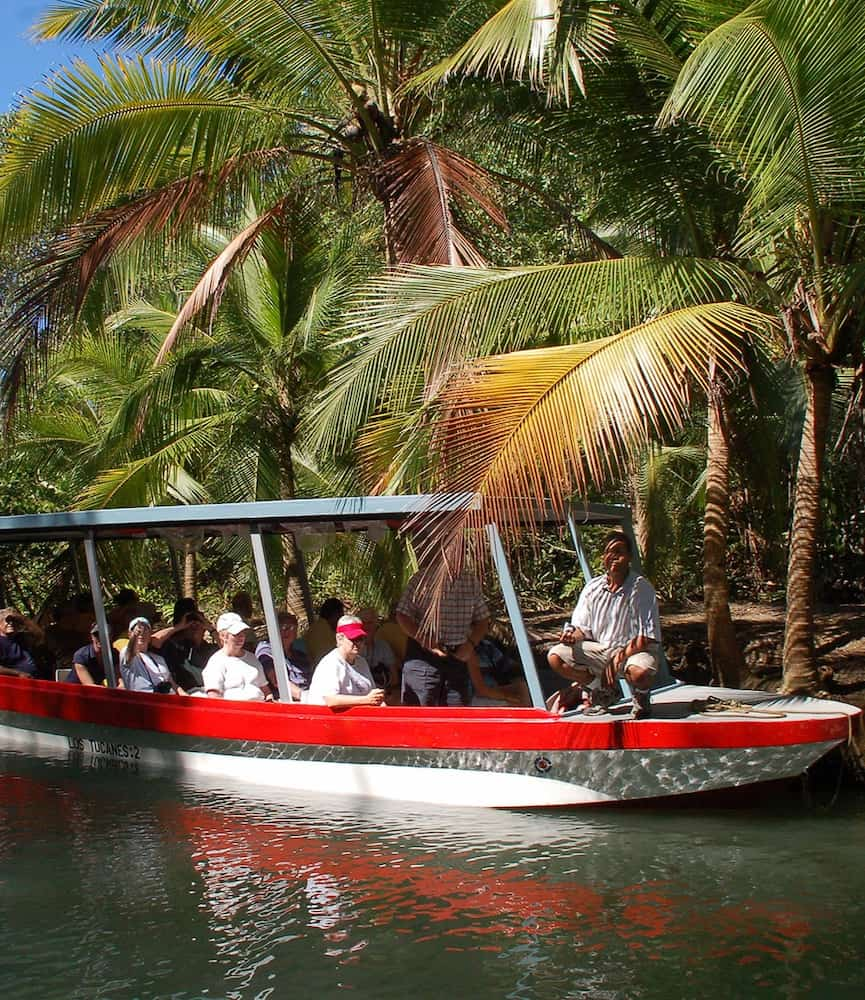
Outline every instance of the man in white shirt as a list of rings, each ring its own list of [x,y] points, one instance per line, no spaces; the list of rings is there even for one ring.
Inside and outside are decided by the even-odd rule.
[[[555,694],[548,705],[552,709],[572,707],[584,694],[583,689],[612,689],[617,680],[623,677],[633,690],[633,718],[646,718],[651,714],[649,689],[657,673],[661,633],[656,593],[647,579],[631,571],[631,541],[624,533],[616,531],[606,537],[603,552],[604,573],[592,579],[583,590],[570,622],[563,630],[559,643],[550,649],[547,660],[555,671],[572,682],[570,686]]]
[[[361,705],[381,706],[384,702],[385,692],[376,686],[366,661],[360,654],[359,648],[367,634],[358,618],[344,615],[336,622],[336,647],[325,655],[319,662],[313,675],[306,701],[310,704],[326,705],[334,708]]]

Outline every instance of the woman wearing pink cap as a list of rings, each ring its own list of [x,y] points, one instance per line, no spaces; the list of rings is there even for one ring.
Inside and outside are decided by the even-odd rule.
[[[376,686],[366,660],[359,654],[359,645],[367,635],[360,620],[352,616],[343,616],[336,624],[336,647],[322,658],[315,669],[306,701],[310,704],[326,705],[330,707],[347,707],[357,705],[381,706],[384,702],[385,692]]]

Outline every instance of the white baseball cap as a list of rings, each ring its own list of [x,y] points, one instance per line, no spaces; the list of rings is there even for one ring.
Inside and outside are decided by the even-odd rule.
[[[219,616],[216,623],[216,628],[217,632],[227,631],[232,635],[236,635],[249,629],[250,627],[236,612],[226,612]]]

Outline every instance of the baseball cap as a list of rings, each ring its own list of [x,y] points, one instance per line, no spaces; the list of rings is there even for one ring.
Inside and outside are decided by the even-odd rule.
[[[216,623],[216,628],[217,632],[226,631],[232,635],[236,635],[249,629],[250,627],[236,612],[227,612],[220,615]]]
[[[142,625],[149,629],[152,628],[151,624],[148,618],[141,616],[139,616],[132,619],[129,624],[129,629],[130,631],[139,625]]]

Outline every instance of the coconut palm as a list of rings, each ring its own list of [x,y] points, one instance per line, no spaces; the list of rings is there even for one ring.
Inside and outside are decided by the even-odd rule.
[[[482,265],[472,229],[483,221],[506,225],[491,175],[448,141],[448,135],[464,145],[472,118],[450,123],[440,103],[402,86],[419,70],[466,39],[497,4],[434,0],[421,6],[411,0],[133,0],[58,0],[35,26],[35,37],[109,45],[125,54],[103,58],[98,69],[79,63],[60,71],[23,99],[11,122],[0,167],[0,235],[23,247],[29,260],[16,291],[4,343],[12,363],[3,387],[7,401],[13,399],[31,345],[47,346],[64,333],[113,255],[150,240],[158,233],[178,238],[207,220],[223,222],[252,192],[262,213],[240,229],[196,287],[170,339],[207,304],[218,301],[229,270],[277,224],[302,163],[307,187],[342,200],[349,181],[351,206],[370,198],[381,207],[388,261]],[[582,33],[593,52],[592,32]]]
[[[865,203],[865,149],[862,142],[865,108],[865,10],[853,0],[817,0],[805,6],[793,0],[759,0],[706,36],[686,63],[668,100],[663,121],[687,118],[706,128],[721,152],[739,167],[749,195],[738,236],[737,253],[755,260],[782,301],[781,313],[789,349],[802,365],[807,386],[807,403],[797,469],[787,582],[787,624],[784,647],[784,688],[791,693],[815,686],[813,583],[830,402],[837,366],[862,349],[862,307],[865,285],[860,229]]]
[[[361,226],[361,219],[329,231],[330,243],[324,243],[313,200],[299,194],[262,241],[233,270],[224,287],[219,315],[210,328],[196,330],[158,366],[153,363],[178,319],[171,291],[144,298],[133,293],[146,283],[143,275],[132,281],[133,294],[106,320],[106,330],[66,349],[52,364],[52,386],[63,391],[62,406],[54,400],[31,420],[31,435],[44,447],[53,447],[80,472],[79,502],[87,506],[123,506],[169,502],[198,503],[292,498],[308,490],[310,477],[328,472],[306,458],[299,432],[301,418],[337,352],[329,348],[323,333],[335,322],[344,297],[374,259],[375,226]],[[298,610],[311,610],[303,562],[290,539],[286,539],[281,586]],[[222,254],[232,236],[212,229],[200,237],[202,245],[187,263],[187,274],[194,275],[204,259]],[[247,206],[247,219],[259,217],[254,205]]]
[[[862,268],[858,226],[863,204],[862,124],[865,119],[863,49],[865,14],[853,1],[815,0],[802,15],[802,5],[792,0],[760,0],[743,10],[744,4],[698,4],[705,11],[732,8],[732,17],[707,34],[686,62],[667,103],[661,124],[690,120],[705,129],[716,150],[717,171],[737,170],[746,199],[727,255],[734,255],[757,277],[742,294],[765,310],[763,323],[751,315],[751,329],[771,326],[769,310],[781,303],[780,317],[791,350],[802,361],[810,393],[801,443],[788,575],[789,624],[785,641],[785,689],[793,692],[814,686],[812,583],[827,412],[834,366],[861,347]],[[603,282],[585,282],[582,296],[575,296],[571,272],[552,269],[517,275],[473,275],[470,289],[453,274],[418,274],[411,331],[433,328],[440,338],[426,363],[429,398],[438,397],[445,364],[459,362],[459,354],[442,322],[448,315],[468,337],[467,354],[515,345],[528,333],[521,314],[514,321],[514,288],[527,297],[538,317],[530,326],[535,335],[547,336],[560,312],[571,309],[571,327],[586,327],[611,300]],[[710,551],[711,534],[718,542],[724,534],[726,474],[709,483],[714,500],[707,523],[707,560],[719,573],[724,563],[719,550]],[[388,352],[386,327],[374,302],[367,317],[369,352],[379,373],[382,353]],[[724,414],[713,388],[711,440],[722,465],[726,448]],[[473,381],[462,379],[460,405],[471,412],[472,390],[484,401],[487,384],[476,370]],[[581,474],[559,460],[556,473],[572,486],[582,486]],[[650,309],[672,308],[657,285]],[[598,319],[609,328],[623,317],[610,310]],[[474,459],[471,452],[449,462],[467,468]],[[695,246],[696,253],[717,253],[721,247]],[[474,449],[476,443],[464,432],[458,443]],[[453,450],[458,440],[447,435],[437,438]],[[629,314],[630,323],[648,317],[637,310]],[[403,276],[398,294],[411,297]],[[545,364],[543,355],[534,355],[527,363]],[[453,414],[454,398],[448,396],[447,412]],[[608,433],[608,418],[604,416],[601,432]],[[412,350],[401,345],[401,360]],[[640,298],[630,288],[631,303]],[[651,397],[640,400],[650,410]]]

